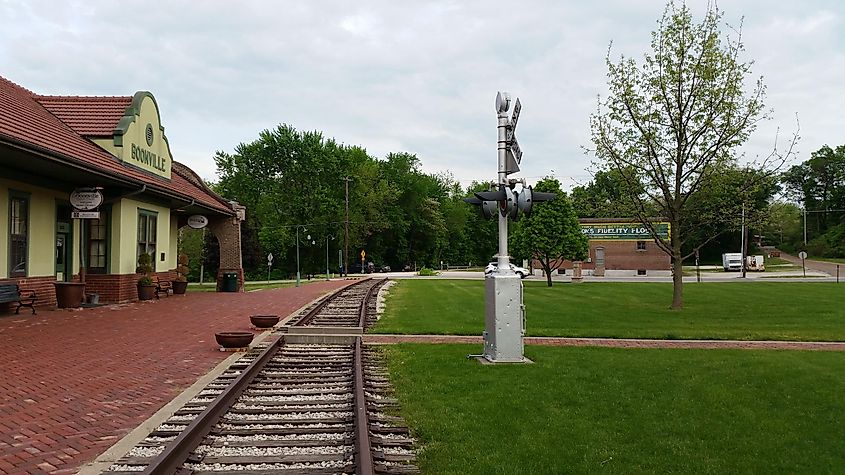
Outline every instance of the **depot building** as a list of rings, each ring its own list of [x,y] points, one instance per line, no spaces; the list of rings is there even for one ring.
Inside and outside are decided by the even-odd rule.
[[[0,76],[0,285],[18,284],[22,289],[37,291],[37,305],[56,305],[56,290],[66,282],[84,282],[85,295],[97,294],[100,302],[123,302],[137,299],[138,259],[142,252],[152,256],[153,271],[160,279],[171,280],[176,276],[178,230],[191,223],[193,227],[206,227],[217,238],[220,249],[219,283],[224,273],[237,273],[240,288],[243,281],[239,227],[246,211],[235,202],[228,202],[210,190],[195,172],[174,160],[154,96],[145,90],[130,96],[109,97],[41,96]]]
[[[589,250],[587,259],[579,264],[583,275],[601,276],[666,276],[671,274],[671,260],[668,254],[659,249],[648,229],[640,222],[630,218],[580,218],[579,223],[583,234],[588,238]],[[668,222],[655,221],[654,224],[656,233],[664,239],[669,240],[670,227]],[[558,272],[571,275],[575,263],[565,260]]]

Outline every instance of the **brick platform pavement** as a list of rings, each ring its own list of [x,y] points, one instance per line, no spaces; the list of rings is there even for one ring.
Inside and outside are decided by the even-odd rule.
[[[277,314],[285,316],[328,291],[344,286],[349,281],[312,282],[299,288],[288,288],[246,293],[192,293],[152,301],[79,310],[39,310],[36,316],[0,316],[0,473],[75,473],[78,467],[94,459],[230,354],[219,351],[213,335],[217,331],[250,330],[250,314]]]

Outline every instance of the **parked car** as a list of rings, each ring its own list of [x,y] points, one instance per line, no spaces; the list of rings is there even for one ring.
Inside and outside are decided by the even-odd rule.
[[[523,279],[529,275],[531,273],[526,269],[522,267],[514,265],[513,263],[509,263],[511,270],[521,278]],[[488,275],[498,270],[498,261],[491,261],[486,267],[484,273]]]

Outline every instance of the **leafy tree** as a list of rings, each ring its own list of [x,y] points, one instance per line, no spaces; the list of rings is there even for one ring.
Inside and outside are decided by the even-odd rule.
[[[826,145],[811,154],[811,158],[801,164],[793,166],[783,174],[782,181],[785,186],[788,197],[802,204],[807,211],[808,233],[811,239],[827,233],[831,228],[845,223],[845,182],[845,145],[841,145],[833,149]],[[824,245],[816,250],[815,255],[825,255],[830,254]],[[827,240],[826,236],[818,242],[823,245]]]
[[[592,181],[586,185],[573,187],[571,194],[571,200],[577,216],[587,218],[618,218],[632,216],[635,212],[634,202],[629,198],[633,194],[641,197],[646,193],[636,170],[628,170],[624,175],[614,169],[596,171]],[[626,180],[625,176],[634,179],[630,185]]]
[[[552,273],[562,265],[564,260],[583,260],[588,254],[588,241],[582,232],[570,200],[562,190],[558,181],[553,178],[545,178],[537,183],[533,190],[544,192],[550,192],[558,194],[553,200],[535,205],[531,215],[522,217],[511,235],[514,253],[531,256],[539,261],[547,277],[547,285],[552,286]]]
[[[685,235],[683,223],[687,222],[691,207],[708,187],[716,187],[714,176],[735,164],[737,150],[755,129],[758,122],[769,117],[763,102],[765,91],[761,77],[747,93],[744,84],[751,71],[751,63],[739,61],[738,56],[744,49],[740,38],[723,40],[718,26],[723,14],[715,7],[709,7],[701,23],[694,23],[688,7],[669,1],[651,41],[652,54],[646,54],[641,66],[633,59],[622,57],[617,64],[607,57],[609,95],[598,106],[590,121],[595,154],[606,169],[617,171],[628,185],[627,194],[634,205],[634,214],[652,234],[657,246],[671,257],[674,268],[672,309],[682,309],[683,303],[682,263],[692,253],[684,255],[683,248],[690,235]],[[752,166],[761,173],[747,176],[771,176],[786,158],[775,149],[772,154]],[[665,219],[672,225],[669,239],[660,238],[653,223]],[[638,187],[638,179],[642,180],[643,190]]]
[[[466,224],[466,233],[468,241],[466,245],[467,249],[467,261],[483,265],[491,260],[493,256],[497,253],[498,245],[498,224],[496,219],[488,219],[483,217],[480,210],[477,206],[467,204],[463,201],[461,196],[461,200],[468,213]],[[487,191],[490,189],[490,183],[486,183],[472,182],[468,187],[464,196],[473,196],[474,192]]]

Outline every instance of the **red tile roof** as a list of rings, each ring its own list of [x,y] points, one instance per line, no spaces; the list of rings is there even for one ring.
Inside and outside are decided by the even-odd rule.
[[[5,139],[39,152],[45,153],[58,161],[81,166],[139,185],[146,184],[150,192],[172,196],[188,201],[195,200],[197,204],[228,214],[235,214],[225,200],[209,190],[201,183],[185,178],[186,172],[176,172],[177,167],[173,167],[174,172],[169,180],[124,163],[82,136],[79,130],[101,130],[114,116],[112,100],[119,102],[128,98],[94,98],[90,101],[79,98],[40,96],[0,76],[0,140]],[[86,110],[84,116],[92,120],[83,119],[76,123],[71,111],[74,107]],[[94,106],[105,104],[107,110],[102,117],[96,117]],[[57,116],[40,101],[46,101],[52,110],[61,109]],[[69,102],[76,104],[66,108]]]
[[[113,137],[115,127],[132,101],[132,96],[105,96],[101,97],[65,96],[44,96],[38,95],[33,98],[64,123],[69,126],[80,135],[87,137]]]

